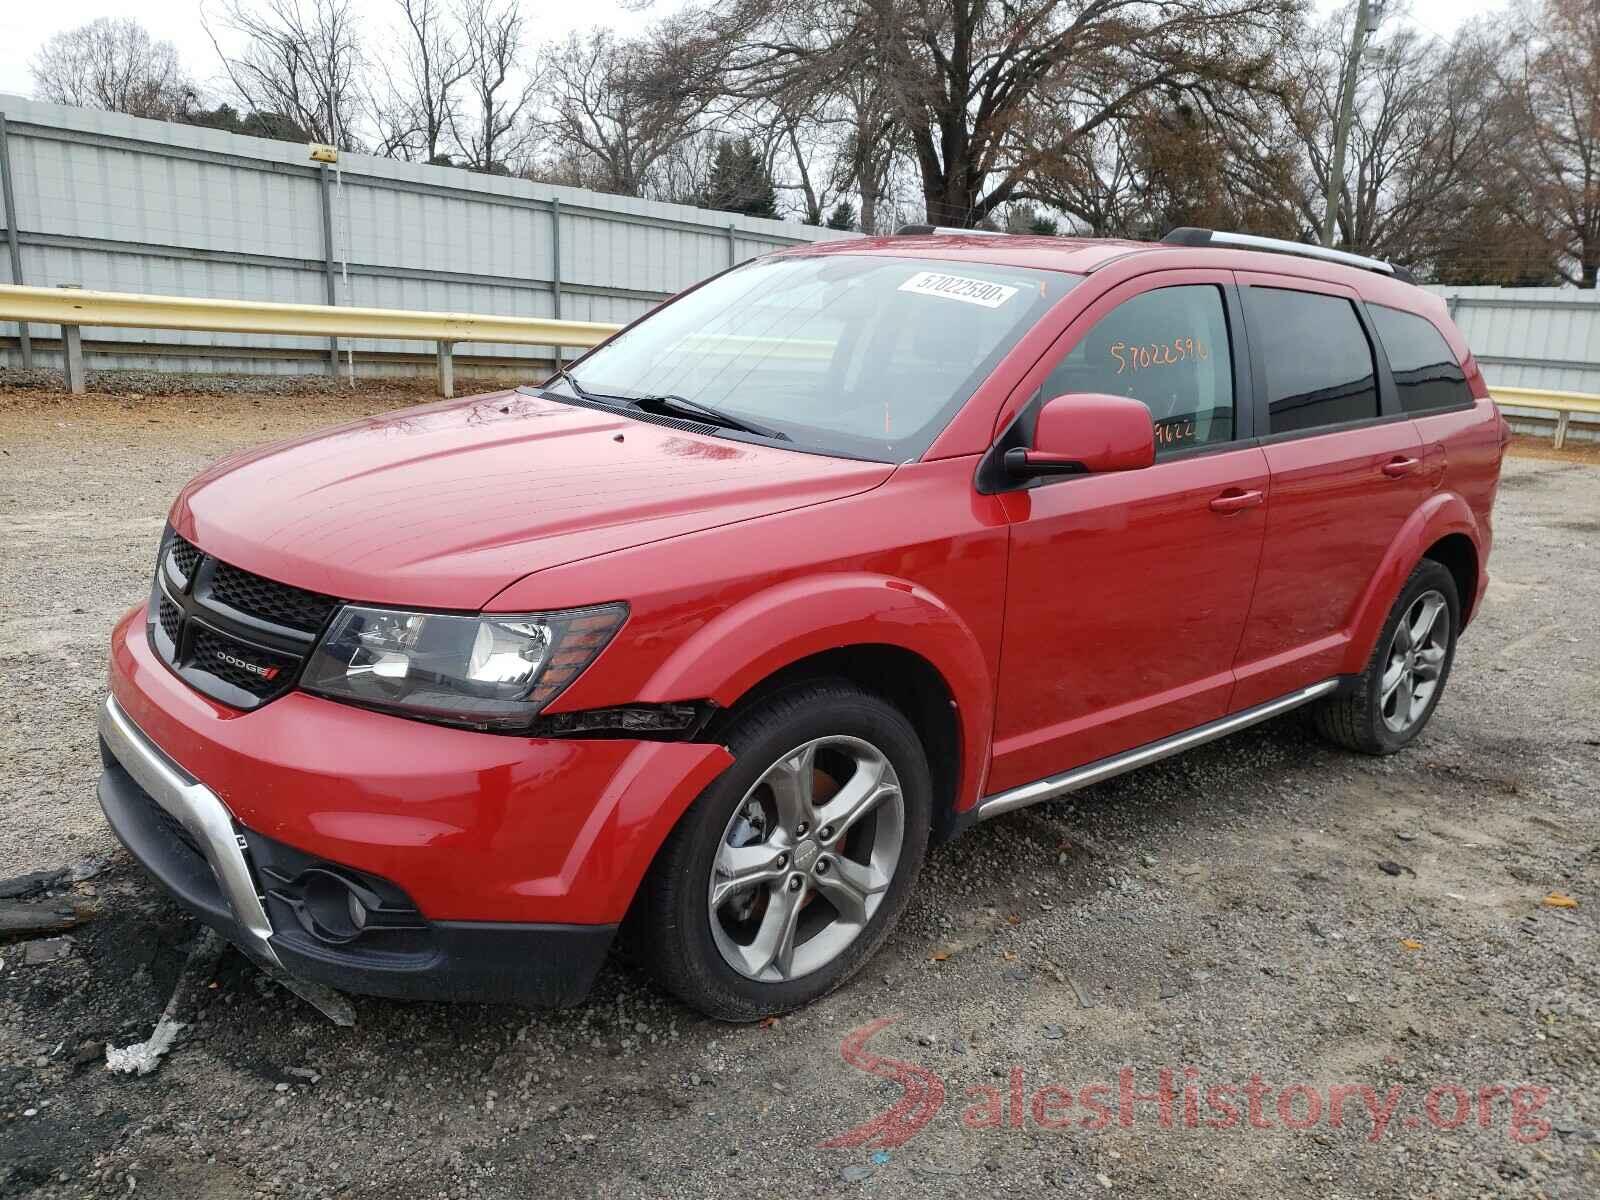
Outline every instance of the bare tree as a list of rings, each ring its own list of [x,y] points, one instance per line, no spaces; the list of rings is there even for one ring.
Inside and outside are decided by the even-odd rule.
[[[1012,200],[1030,199],[1029,182],[1039,168],[1070,154],[1075,142],[1123,115],[1150,93],[1181,89],[1202,105],[1217,87],[1249,87],[1268,70],[1271,48],[1297,7],[1293,0],[1015,0],[1002,4],[973,0],[849,0],[843,5],[815,0],[733,0],[715,10],[700,10],[700,20],[723,33],[723,67],[736,92],[755,95],[782,86],[793,72],[830,64],[841,78],[867,59],[891,82],[892,115],[904,131],[917,165],[928,219],[942,224],[975,225]]]
[[[1031,188],[1041,200],[1075,218],[1079,231],[1095,237],[1126,236],[1139,224],[1141,178],[1138,173],[1136,148],[1132,134],[1123,122],[1108,122],[1075,141],[1064,153],[1038,167]]]
[[[771,168],[780,189],[796,193],[801,203],[801,219],[809,224],[822,224],[826,214],[853,192],[860,198],[859,225],[864,232],[875,232],[880,222],[879,209],[890,190],[890,180],[896,161],[906,148],[901,131],[888,102],[892,83],[864,59],[846,74],[796,72],[783,89],[764,101],[747,102],[739,124],[767,146]]]
[[[720,140],[716,130],[709,128],[694,129],[685,137],[672,144],[656,161],[647,179],[644,194],[653,199],[693,205],[698,204],[708,191],[714,169]],[[577,186],[592,186],[596,181],[583,179],[580,172]]]
[[[460,86],[471,71],[472,61],[457,30],[452,29],[438,0],[394,0],[403,19],[401,31],[403,45],[397,66],[391,67],[386,59],[381,62],[382,88],[374,86],[369,93],[369,111],[379,136],[378,149],[382,154],[431,162],[441,161],[451,121],[459,102]]]
[[[797,192],[801,200],[801,221],[811,225],[821,225],[827,211],[832,205],[834,191],[840,190],[835,158],[836,146],[832,145],[826,120],[820,111],[826,104],[826,97],[805,96],[792,103],[780,103],[763,123],[769,172],[780,190]],[[792,171],[795,178],[793,184],[778,178]]]
[[[351,0],[262,0],[253,8],[247,0],[226,0],[224,24],[244,39],[244,49],[237,57],[224,54],[213,33],[212,38],[234,88],[249,108],[286,117],[308,131],[315,140],[349,149],[361,148],[354,128],[359,116],[360,88],[365,62]]]
[[[513,160],[524,158],[532,139],[531,118],[535,105],[539,71],[529,62],[525,50],[525,24],[516,0],[465,0],[458,12],[468,69],[462,81],[465,99],[461,107],[450,109],[449,126],[465,166],[478,171],[504,173],[514,169]]]
[[[1594,290],[1600,277],[1600,8],[1591,0],[1527,0],[1517,12],[1509,65],[1501,76],[1517,119],[1515,132],[1506,162],[1537,222],[1548,231],[1553,246],[1564,261],[1557,264],[1566,281]]]
[[[1415,265],[1428,263],[1492,173],[1498,97],[1493,81],[1495,42],[1471,27],[1447,43],[1404,25],[1369,40],[1356,90],[1337,228],[1340,242],[1349,249]],[[1294,203],[1306,225],[1315,229],[1322,220],[1331,163],[1339,78],[1350,13],[1310,30],[1291,57],[1290,70],[1302,81],[1292,109],[1292,122],[1303,149],[1304,172]]]
[[[143,26],[132,18],[102,18],[49,38],[30,65],[37,98],[50,102],[102,109],[142,117],[170,120],[187,110],[195,100],[195,89],[183,76],[173,43],[153,40]]]
[[[905,149],[904,127],[896,113],[894,84],[869,62],[863,64],[864,69],[845,79],[841,88],[840,104],[847,130],[842,149],[840,169],[860,198],[859,227],[866,234],[889,232],[881,211],[891,192],[891,181],[896,161]]]
[[[598,29],[585,36],[573,35],[547,59],[551,110],[546,137],[570,149],[581,150],[591,187],[634,197],[645,193],[653,170],[671,151],[695,135],[697,118],[704,112],[710,96],[692,90],[681,77],[684,68],[693,69],[688,57],[691,48],[676,40],[671,29],[661,30],[652,43],[621,40],[607,30]]]

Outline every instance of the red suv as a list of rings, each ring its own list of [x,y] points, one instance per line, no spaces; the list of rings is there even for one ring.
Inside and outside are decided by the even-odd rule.
[[[117,835],[184,905],[262,963],[344,989],[402,997],[577,1001],[623,926],[660,983],[706,1013],[739,1021],[796,1007],[838,986],[875,951],[904,909],[929,846],[982,819],[1077,789],[1306,704],[1332,740],[1364,753],[1394,753],[1419,735],[1445,687],[1457,638],[1481,600],[1505,427],[1443,302],[1376,261],[1237,235],[1182,229],[1160,244],[952,234],[921,228],[899,236],[808,247],[739,266],[669,301],[539,387],[420,407],[233,456],[189,483],[172,508],[150,598],[115,629],[99,798]]]

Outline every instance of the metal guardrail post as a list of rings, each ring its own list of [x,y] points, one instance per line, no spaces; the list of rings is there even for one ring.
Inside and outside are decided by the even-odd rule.
[[[552,197],[550,205],[551,212],[552,262],[552,317],[558,320],[562,318],[562,277],[560,227],[561,219],[561,205],[558,197]],[[558,346],[555,349],[555,358],[558,369],[564,365],[562,347]]]
[[[453,350],[453,342],[441,339],[437,344],[437,378],[439,395],[444,398],[454,398]]]
[[[6,116],[0,111],[0,198],[2,202],[8,244],[12,283],[21,286],[24,282],[21,263],[19,233],[17,226],[17,208],[14,195]],[[26,370],[32,368],[33,362],[30,330],[27,322],[19,322],[19,342],[22,367]]]
[[[69,391],[74,395],[86,394],[86,375],[81,340],[81,326],[74,324],[61,324],[64,373]],[[81,284],[60,284],[61,289],[81,290]]]
[[[325,291],[327,305],[332,306],[337,305],[337,290],[334,242],[332,224],[333,201],[331,192],[330,171],[327,163],[319,165],[322,227],[324,248]],[[329,338],[329,371],[336,379],[339,372],[339,338],[335,336]]]
[[[730,268],[737,265],[737,250],[735,240],[735,226],[732,222],[726,225],[726,232],[728,259],[728,264]]]

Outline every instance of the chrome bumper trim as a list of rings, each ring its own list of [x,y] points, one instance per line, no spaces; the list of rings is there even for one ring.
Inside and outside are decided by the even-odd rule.
[[[99,731],[111,753],[141,788],[196,838],[236,920],[252,940],[251,951],[274,965],[281,965],[269,941],[273,929],[255,887],[231,815],[216,794],[179,767],[139,730],[112,696],[107,697],[100,712]]]
[[[1281,697],[1155,742],[1081,766],[1072,770],[986,797],[977,806],[980,819],[985,819],[1048,799],[1069,793],[1160,760],[1282,714],[1327,694],[1339,685],[1339,679],[1328,679]]]

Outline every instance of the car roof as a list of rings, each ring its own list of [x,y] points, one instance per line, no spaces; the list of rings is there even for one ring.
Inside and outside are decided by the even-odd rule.
[[[965,233],[942,232],[857,238],[803,245],[779,252],[785,255],[830,254],[871,254],[939,259],[1009,266],[1031,267],[1085,274],[1109,261],[1134,253],[1159,249],[1175,249],[1158,244],[1124,239],[1059,237],[1040,235],[1002,235],[981,232]]]
[[[843,254],[892,256],[1043,269],[1088,275],[1114,264],[1124,264],[1132,275],[1159,265],[1160,269],[1196,268],[1247,271],[1343,284],[1371,302],[1431,315],[1437,323],[1446,313],[1445,300],[1394,276],[1358,266],[1281,252],[1222,245],[1193,245],[1114,238],[1091,238],[944,231],[848,239],[793,247],[777,252],[782,257]]]

